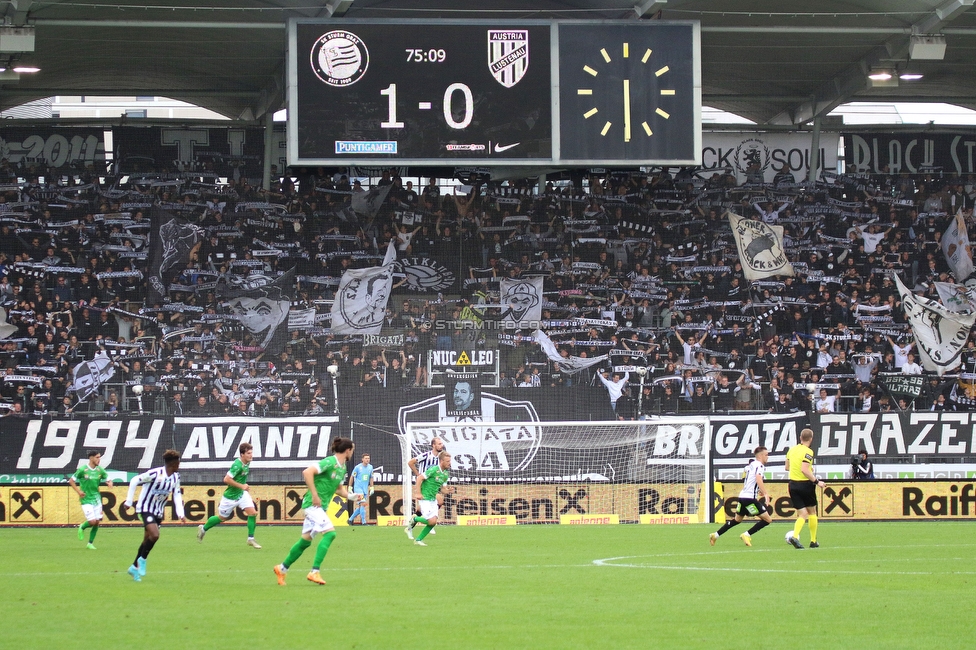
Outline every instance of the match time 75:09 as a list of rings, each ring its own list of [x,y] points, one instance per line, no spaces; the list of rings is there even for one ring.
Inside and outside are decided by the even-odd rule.
[[[406,62],[421,62],[440,63],[446,61],[446,51],[443,49],[434,49],[424,50],[420,48],[405,49],[407,57]]]

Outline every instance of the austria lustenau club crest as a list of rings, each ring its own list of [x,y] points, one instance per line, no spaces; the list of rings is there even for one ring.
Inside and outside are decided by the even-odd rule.
[[[504,87],[510,88],[517,84],[524,76],[528,68],[529,62],[529,30],[488,30],[488,67],[493,77]]]

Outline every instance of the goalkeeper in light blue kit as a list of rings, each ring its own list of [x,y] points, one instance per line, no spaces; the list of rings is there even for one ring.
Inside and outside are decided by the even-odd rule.
[[[374,469],[370,462],[370,454],[363,454],[361,463],[354,468],[350,476],[349,487],[352,493],[363,495],[362,499],[356,502],[356,508],[349,519],[349,524],[353,526],[358,515],[361,519],[361,525],[367,525],[367,510],[368,498],[373,492],[373,477]]]
[[[426,546],[423,540],[432,530],[437,523],[438,508],[437,495],[445,488],[450,476],[451,455],[445,451],[441,451],[438,456],[438,465],[432,466],[418,476],[414,497],[419,499],[420,515],[414,516],[407,530],[407,536],[413,540],[412,529],[417,523],[424,524],[424,528],[415,540],[415,545]]]

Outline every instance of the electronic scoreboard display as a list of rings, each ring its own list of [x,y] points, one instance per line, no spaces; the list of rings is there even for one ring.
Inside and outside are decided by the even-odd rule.
[[[291,165],[375,164],[380,161],[404,164],[546,165],[561,162],[615,164],[697,164],[700,150],[699,27],[693,22],[573,21],[331,21],[294,19],[289,23],[288,158]]]

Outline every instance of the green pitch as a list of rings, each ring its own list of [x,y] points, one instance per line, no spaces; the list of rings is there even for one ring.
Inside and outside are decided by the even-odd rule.
[[[320,587],[306,581],[314,546],[290,570],[287,587],[277,586],[272,570],[299,535],[299,527],[258,527],[259,551],[246,546],[242,526],[221,526],[209,532],[202,545],[195,540],[196,527],[166,526],[149,559],[147,576],[137,584],[126,574],[142,535],[141,529],[104,527],[96,538],[97,551],[87,551],[73,529],[0,529],[0,569],[4,623],[0,646],[12,648],[62,647],[79,642],[101,648],[165,647],[196,648],[452,648],[774,648],[947,648],[972,646],[972,599],[976,589],[976,522],[834,523],[820,525],[820,549],[795,550],[784,542],[786,524],[775,524],[755,535],[752,548],[745,548],[737,536],[748,527],[740,524],[711,547],[707,535],[718,526],[527,526],[496,528],[439,527],[426,549],[412,545],[400,528],[341,528],[321,571],[329,585]]]

